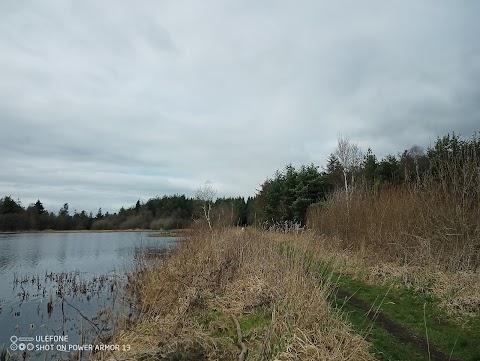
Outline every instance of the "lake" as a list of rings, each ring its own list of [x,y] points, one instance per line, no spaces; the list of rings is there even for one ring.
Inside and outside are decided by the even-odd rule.
[[[155,251],[169,249],[176,245],[178,238],[170,237],[150,237],[155,232],[85,232],[83,233],[42,233],[0,234],[0,347],[5,344],[10,354],[18,355],[20,360],[26,355],[31,359],[52,359],[86,355],[77,346],[81,344],[97,344],[101,342],[108,344],[108,336],[114,332],[116,325],[111,322],[113,311],[119,311],[126,317],[132,316],[131,301],[124,298],[127,276],[140,254],[155,254]]]

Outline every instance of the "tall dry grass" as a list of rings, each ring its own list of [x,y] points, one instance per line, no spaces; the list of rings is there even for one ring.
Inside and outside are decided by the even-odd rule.
[[[433,265],[449,270],[476,270],[480,265],[480,135],[476,132],[471,139],[465,140],[454,134],[438,139],[433,148],[428,150],[430,167],[415,184],[369,190],[356,188],[348,197],[340,193],[334,194],[328,202],[311,207],[308,216],[309,226],[322,233],[338,237],[345,241],[348,246],[406,264],[422,265]]]
[[[341,239],[343,247],[359,251],[364,255],[387,261],[399,262],[404,265],[435,266],[445,270],[455,271],[462,270],[477,270],[480,266],[480,205],[476,199],[477,194],[469,194],[444,188],[443,184],[431,181],[420,188],[394,187],[373,192],[366,190],[357,190],[351,193],[348,202],[343,192],[335,193],[328,202],[314,205],[308,211],[308,226],[320,233]]]
[[[133,347],[131,353],[116,353],[116,359],[134,359],[141,355],[158,355],[181,350],[196,350],[196,360],[237,360],[240,353],[235,337],[222,337],[222,329],[235,329],[228,316],[234,316],[240,320],[248,315],[263,314],[269,319],[268,325],[251,330],[248,339],[244,338],[248,348],[248,360],[373,360],[365,340],[351,331],[328,305],[327,296],[333,287],[309,267],[307,253],[308,247],[296,247],[295,253],[283,245],[293,239],[281,234],[231,230],[210,232],[197,232],[189,237],[166,258],[154,266],[138,274],[133,286],[138,300],[140,315],[135,325],[117,335],[116,343],[130,343]],[[216,322],[201,322],[211,317]]]

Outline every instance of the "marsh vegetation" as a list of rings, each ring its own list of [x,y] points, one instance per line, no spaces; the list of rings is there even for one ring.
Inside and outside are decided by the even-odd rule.
[[[346,138],[340,138],[323,171],[314,165],[295,167],[290,164],[265,180],[255,196],[249,199],[204,197],[186,199],[185,225],[191,229],[176,249],[166,254],[149,256],[149,267],[139,267],[128,280],[128,291],[135,301],[136,319],[127,321],[119,317],[113,339],[118,344],[130,343],[132,349],[97,353],[94,359],[139,360],[400,360],[407,358],[413,360],[476,360],[480,358],[480,276],[480,139],[477,133],[467,140],[453,134],[439,138],[426,152],[416,145],[397,155],[388,155],[379,161],[370,149],[365,152]],[[160,205],[168,198],[158,198],[92,222],[92,228],[118,221],[121,213],[130,212],[126,220],[142,220],[142,226],[166,228]]]

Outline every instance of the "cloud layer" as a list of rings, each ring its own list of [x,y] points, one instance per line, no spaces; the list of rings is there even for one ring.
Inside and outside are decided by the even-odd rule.
[[[454,131],[469,137],[480,125],[480,43],[476,40],[480,31],[476,16],[480,11],[480,3],[474,0],[451,3],[444,1],[406,1],[395,4],[379,1],[307,1],[300,4],[286,1],[151,1],[140,4],[124,1],[63,1],[1,2],[0,13],[0,196],[11,195],[29,204],[39,197],[52,212],[68,201],[71,209],[94,211],[100,207],[111,211],[157,195],[178,193],[192,195],[200,185],[210,180],[222,195],[252,195],[265,178],[287,163],[323,165],[335,146],[337,136],[344,133],[381,156],[418,144],[426,147],[439,135]]]

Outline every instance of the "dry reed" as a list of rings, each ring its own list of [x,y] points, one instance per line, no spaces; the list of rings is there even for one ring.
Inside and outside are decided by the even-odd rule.
[[[249,335],[244,341],[248,350],[248,359],[259,360],[373,360],[373,356],[368,352],[368,343],[361,337],[353,333],[330,307],[326,299],[332,288],[329,282],[318,278],[318,273],[310,270],[307,260],[308,240],[294,252],[283,246],[294,239],[300,242],[301,237],[294,238],[279,234],[250,231],[243,232],[237,229],[211,232],[199,232],[191,236],[163,260],[153,267],[138,275],[133,285],[138,301],[140,313],[139,319],[133,327],[118,334],[116,338],[117,343],[128,343],[132,345],[130,353],[119,352],[114,355],[116,359],[135,359],[141,355],[166,356],[174,352],[185,354],[195,351],[197,360],[236,360],[241,353],[234,324],[231,320],[232,315],[241,320],[250,315],[265,314],[269,322],[242,330]],[[209,317],[215,321],[201,322]],[[106,359],[112,356],[104,355]]]
[[[476,271],[480,266],[480,221],[478,217],[479,205],[474,202],[456,202],[436,188],[433,186],[422,189],[392,188],[379,190],[375,192],[357,190],[350,195],[348,202],[341,193],[335,194],[328,202],[312,206],[308,212],[309,227],[320,233],[342,240],[342,248],[358,250],[366,257],[372,256],[385,262],[396,262],[402,265],[410,265],[426,267],[433,266],[450,271]]]
[[[440,184],[425,184],[422,189],[409,189],[405,187],[382,189],[374,193],[358,190],[352,193],[348,205],[343,193],[337,193],[326,203],[312,206],[309,211],[309,227],[319,234],[323,234],[340,254],[352,256],[347,262],[352,273],[367,269],[365,280],[375,283],[383,283],[391,281],[418,292],[434,294],[442,298],[441,305],[451,314],[477,315],[480,304],[480,275],[478,271],[480,264],[480,220],[478,216],[480,205],[475,203],[475,199],[467,200],[451,191],[445,192]]]

